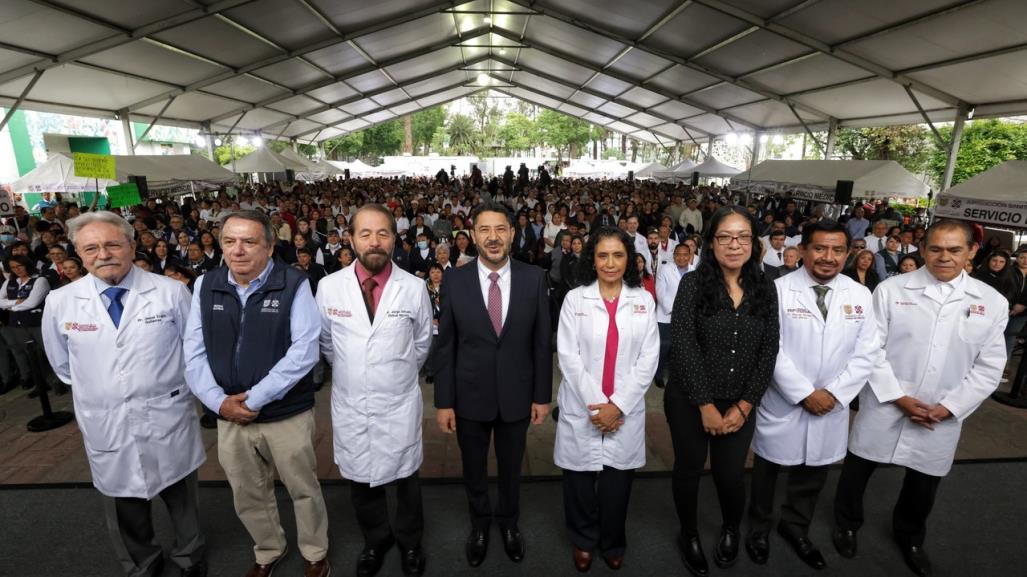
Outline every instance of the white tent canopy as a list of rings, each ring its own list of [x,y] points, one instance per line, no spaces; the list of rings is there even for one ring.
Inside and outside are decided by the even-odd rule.
[[[743,170],[724,163],[709,155],[703,163],[693,167],[689,173],[694,172],[699,172],[700,177],[719,177],[723,178],[735,176]]]
[[[307,166],[301,162],[287,158],[265,147],[261,147],[249,154],[236,160],[228,165],[234,172],[243,174],[256,173],[283,173],[289,170],[300,173],[306,170]]]
[[[666,171],[661,171],[654,174],[654,178],[661,181],[686,181],[690,180],[697,164],[690,159],[685,159]]]
[[[939,217],[955,218],[1007,227],[1020,228],[1027,228],[1027,160],[1013,160],[1005,162],[975,176],[939,194],[935,215]]]
[[[926,197],[930,189],[923,181],[894,161],[846,160],[767,160],[754,167],[750,172],[739,174],[731,180],[733,189],[768,194],[788,194],[795,198],[826,202],[833,202],[838,180],[854,181],[852,197],[866,199],[895,197],[908,198]]]
[[[187,193],[194,188],[211,188],[235,182],[237,178],[233,173],[200,156],[192,155],[158,155],[128,156],[114,155],[117,181],[98,180],[101,192],[110,186],[129,181],[129,176],[146,176],[148,189],[155,194]],[[11,188],[15,193],[36,192],[50,192],[73,193],[96,190],[95,179],[74,176],[74,163],[73,158],[61,152],[53,155],[45,162],[12,183]]]
[[[659,163],[649,163],[634,173],[635,178],[646,179],[654,178],[659,173],[664,173],[668,171],[667,167]]]
[[[365,175],[370,173],[374,168],[358,159],[353,160],[355,161],[340,161],[326,160],[325,162],[337,168],[342,174],[347,169],[349,170],[352,177]]]
[[[286,148],[279,154],[287,159],[303,164],[306,168],[304,170],[296,172],[296,179],[309,182],[323,180],[333,176],[342,174],[343,172],[334,166],[326,162],[317,163],[306,158],[290,148]]]

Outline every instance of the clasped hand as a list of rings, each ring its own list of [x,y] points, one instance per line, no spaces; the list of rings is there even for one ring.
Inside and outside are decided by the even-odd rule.
[[[951,416],[951,412],[941,404],[929,405],[913,397],[905,396],[894,401],[895,405],[914,423],[930,430],[934,431],[934,424],[942,422]]]
[[[734,404],[722,415],[713,403],[701,406],[700,409],[704,431],[711,436],[720,436],[734,433],[741,429],[746,423],[748,416],[739,409],[739,404]],[[747,409],[751,411],[751,406]]]
[[[251,411],[244,403],[249,394],[244,392],[234,395],[228,396],[223,402],[219,410],[220,415],[228,421],[241,425],[246,425],[253,421],[258,415],[258,412]]]
[[[830,412],[834,409],[836,403],[836,399],[831,393],[824,389],[817,389],[802,401],[804,409],[816,416],[822,416]]]
[[[623,414],[619,408],[613,403],[604,403],[600,404],[592,404],[587,407],[589,411],[598,411],[590,417],[591,423],[604,434],[611,433],[616,431],[624,424]]]

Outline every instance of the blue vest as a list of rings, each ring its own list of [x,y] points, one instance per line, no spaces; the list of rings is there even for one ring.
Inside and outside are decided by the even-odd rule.
[[[41,323],[45,298],[37,307],[31,310],[19,311],[10,311],[8,321],[9,325],[15,327],[40,327]],[[17,277],[12,275],[8,283],[6,298],[10,300],[27,299],[31,293],[35,283],[40,278],[39,275],[33,275],[23,286],[19,287]]]
[[[247,391],[260,382],[285,355],[292,343],[290,322],[292,304],[298,288],[307,281],[306,275],[280,261],[276,261],[264,285],[249,297],[244,308],[241,303],[235,287],[228,282],[229,268],[221,267],[206,274],[201,285],[200,303],[204,342],[209,364],[215,379],[228,396]],[[266,404],[255,421],[260,422],[278,421],[313,408],[315,389],[311,375],[307,373],[282,399]]]

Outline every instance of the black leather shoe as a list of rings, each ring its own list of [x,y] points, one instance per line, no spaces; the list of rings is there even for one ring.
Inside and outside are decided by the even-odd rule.
[[[412,549],[407,550],[402,553],[401,563],[403,574],[408,577],[417,577],[423,575],[425,569],[426,561],[424,553],[420,546]]]
[[[698,536],[689,536],[691,537],[680,536],[678,542],[679,548],[681,552],[683,562],[690,573],[696,577],[707,577],[709,574],[709,567],[706,559]]]
[[[394,543],[394,539],[390,537],[387,541],[374,547],[366,546],[358,557],[356,572],[357,577],[372,577],[378,573],[382,566],[385,555]]]
[[[465,547],[468,562],[471,567],[477,567],[481,565],[485,558],[487,553],[489,541],[489,533],[487,529],[472,528],[471,532],[466,542]]]
[[[208,566],[205,560],[195,564],[189,568],[182,571],[182,577],[207,577],[208,573]]]
[[[857,553],[857,541],[856,532],[852,530],[846,530],[836,527],[832,533],[832,541],[839,555],[845,558],[854,558]]]
[[[910,546],[900,546],[904,560],[907,565],[913,573],[921,577],[931,577],[933,574],[931,563],[925,551],[919,546],[912,545]]]
[[[769,555],[769,541],[767,532],[749,532],[746,538],[745,548],[750,558],[755,564],[762,565],[767,563]]]
[[[805,536],[795,536],[782,529],[782,525],[778,525],[778,533],[792,548],[800,559],[809,566],[815,569],[822,569],[826,567],[826,562],[822,554],[810,540]]]
[[[732,566],[736,563],[741,539],[738,531],[735,529],[722,528],[721,534],[716,545],[714,559],[717,566],[723,568],[728,568]]]
[[[524,559],[525,553],[525,544],[522,536],[517,528],[501,529],[501,535],[505,551],[510,560],[516,563],[520,562]]]

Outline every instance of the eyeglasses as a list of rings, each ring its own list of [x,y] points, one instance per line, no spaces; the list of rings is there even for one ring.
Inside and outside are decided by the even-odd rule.
[[[720,246],[729,246],[732,241],[737,241],[742,246],[747,246],[752,244],[753,239],[753,235],[749,234],[745,234],[734,236],[727,234],[719,234],[714,236],[715,239]]]

